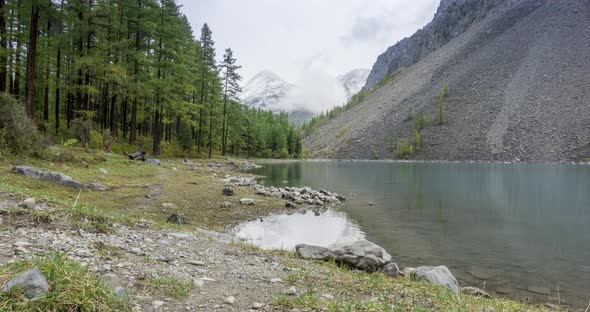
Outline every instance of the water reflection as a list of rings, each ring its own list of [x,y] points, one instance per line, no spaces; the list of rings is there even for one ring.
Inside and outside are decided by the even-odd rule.
[[[316,217],[313,212],[309,211],[305,214],[295,213],[291,215],[275,215],[262,219],[248,222],[238,225],[235,230],[235,235],[240,238],[266,249],[292,249],[298,244],[311,244],[325,247],[336,242],[360,239],[364,237],[364,233],[360,230],[358,226],[351,222],[345,213],[336,211],[329,210]]]
[[[590,250],[587,246],[590,239],[590,167],[575,165],[553,165],[433,163],[356,162],[300,162],[267,165],[253,173],[268,176],[266,184],[279,185],[284,180],[295,186],[309,186],[315,189],[329,189],[348,196],[344,210],[366,233],[368,239],[386,248],[402,266],[447,264],[463,282],[476,286],[483,286],[503,292],[521,292],[530,297],[535,296],[542,300],[557,294],[569,301],[587,305],[590,294]]]

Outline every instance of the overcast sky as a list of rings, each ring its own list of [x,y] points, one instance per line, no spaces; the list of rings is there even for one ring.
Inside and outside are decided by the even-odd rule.
[[[306,78],[305,72],[319,72],[335,76],[356,68],[371,68],[377,57],[389,46],[410,35],[430,21],[435,13],[439,0],[241,0],[180,0],[182,10],[187,16],[192,25],[197,38],[203,23],[207,22],[212,30],[218,57],[221,57],[225,48],[232,47],[239,64],[243,66],[241,73],[245,81],[260,71],[267,69],[277,74],[289,82],[299,83]]]

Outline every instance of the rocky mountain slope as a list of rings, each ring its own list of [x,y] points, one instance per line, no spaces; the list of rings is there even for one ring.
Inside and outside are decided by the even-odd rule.
[[[349,100],[352,96],[360,91],[364,86],[367,80],[370,70],[366,69],[361,68],[355,69],[337,77],[337,79],[343,87],[346,95],[346,99]]]
[[[408,38],[402,40],[393,46],[389,47],[385,52],[378,57],[367,79],[365,89],[371,89],[386,77],[414,64],[467,30],[472,24],[485,17],[490,10],[507,0],[442,0],[436,13],[432,21],[427,25]]]
[[[409,108],[414,112],[423,112],[435,120],[438,112],[438,97],[444,84],[448,83],[450,91],[445,101],[446,123],[442,125],[433,122],[422,131],[423,149],[413,158],[424,159],[549,162],[579,160],[587,154],[590,140],[590,31],[590,2],[583,0],[507,0],[485,13],[486,17],[474,23],[468,30],[417,63],[398,73],[393,80],[370,93],[362,102],[322,125],[305,138],[305,144],[315,157],[338,158],[395,158],[395,141],[412,136],[413,121],[406,121]]]

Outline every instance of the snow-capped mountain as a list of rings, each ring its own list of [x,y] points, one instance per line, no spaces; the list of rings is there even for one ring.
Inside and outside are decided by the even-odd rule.
[[[242,92],[239,96],[243,103],[251,107],[277,112],[286,110],[286,107],[281,102],[295,86],[286,82],[271,71],[266,70],[257,74],[251,79],[247,83],[243,88]]]
[[[344,88],[346,95],[348,101],[352,96],[360,91],[364,86],[368,77],[370,70],[361,68],[359,69],[354,69],[343,75],[338,76],[337,78]]]
[[[299,85],[292,84],[287,82],[273,72],[266,70],[257,74],[247,82],[239,96],[243,103],[250,107],[277,112],[289,112],[291,123],[300,124],[309,120],[321,111],[326,111],[335,106],[341,105],[362,89],[369,73],[369,69],[356,69],[335,78],[325,75],[319,77],[315,75],[309,76]]]

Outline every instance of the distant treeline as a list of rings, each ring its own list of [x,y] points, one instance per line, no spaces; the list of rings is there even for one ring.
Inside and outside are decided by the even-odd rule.
[[[203,25],[199,39],[195,37],[188,21],[174,0],[0,0],[0,92],[7,92],[24,103],[28,117],[57,143],[75,139],[81,144],[87,145],[100,134],[102,142],[147,146],[155,156],[160,154],[162,143],[172,144],[201,155],[228,154],[258,157],[296,157],[301,154],[300,131],[289,124],[285,115],[250,109],[240,103],[236,96],[240,92],[238,66],[231,49],[225,49],[222,63],[217,63],[212,33],[207,24]]]

